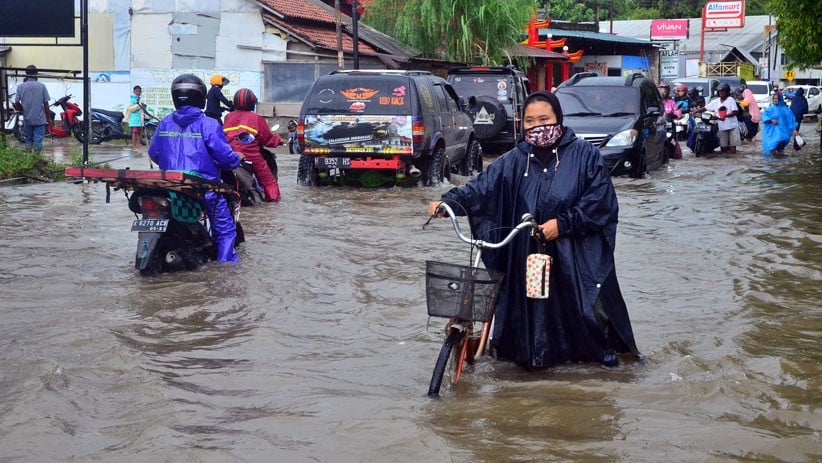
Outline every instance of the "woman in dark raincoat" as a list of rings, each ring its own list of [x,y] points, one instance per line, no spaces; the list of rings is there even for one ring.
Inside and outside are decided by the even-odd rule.
[[[558,99],[552,93],[537,92],[525,99],[523,119],[525,140],[493,162],[472,181],[443,195],[442,199],[458,213],[468,214],[474,236],[489,241],[500,241],[520,220],[524,213],[532,213],[541,225],[546,250],[553,258],[548,299],[530,299],[526,297],[526,255],[539,251],[537,243],[528,233],[520,233],[510,245],[496,251],[484,250],[483,260],[486,267],[505,273],[496,305],[493,342],[498,358],[511,361],[527,369],[550,366],[568,362],[598,362],[608,366],[617,366],[619,353],[630,353],[639,358],[626,306],[620,291],[615,271],[614,254],[618,209],[617,197],[608,172],[603,165],[599,151],[588,142],[577,138],[571,129],[562,126],[562,113]],[[429,203],[429,214],[434,215],[439,201]]]

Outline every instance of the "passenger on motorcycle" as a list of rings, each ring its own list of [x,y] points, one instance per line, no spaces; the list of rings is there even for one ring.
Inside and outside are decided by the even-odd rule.
[[[258,182],[264,191],[266,201],[279,201],[281,197],[278,182],[261,152],[262,147],[276,147],[282,145],[283,141],[279,135],[271,132],[265,119],[254,112],[257,101],[256,95],[249,88],[241,88],[234,95],[233,99],[234,111],[226,115],[223,129],[232,148],[244,158],[251,162],[253,170]],[[243,143],[239,138],[244,133],[252,134],[255,140],[251,143]]]
[[[681,111],[682,110],[684,112],[689,110],[692,105],[692,101],[690,96],[688,94],[688,89],[687,85],[683,84],[677,84],[675,87],[675,93],[674,100]]]
[[[664,113],[668,118],[673,119],[677,119],[682,116],[682,111],[677,105],[673,98],[671,97],[669,84],[663,82],[659,84],[658,88],[663,101],[663,105]]]
[[[220,169],[234,169],[240,165],[240,157],[229,145],[219,123],[203,113],[207,91],[206,86],[200,78],[192,74],[183,74],[174,79],[171,86],[172,98],[176,111],[162,119],[157,128],[149,149],[150,158],[163,170],[195,171],[208,180],[220,181],[221,177]],[[234,246],[237,234],[232,212],[225,198],[214,192],[205,192],[203,203],[212,224],[211,230],[217,246],[217,261],[239,262]]]
[[[292,119],[287,122],[287,129],[289,133],[288,146],[289,150],[289,154],[299,153],[299,147],[297,144],[296,132],[298,123]]]

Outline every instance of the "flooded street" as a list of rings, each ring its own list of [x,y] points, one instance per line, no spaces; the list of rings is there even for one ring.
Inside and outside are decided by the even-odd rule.
[[[675,161],[642,179],[614,178],[620,204],[616,267],[639,347],[648,361],[610,369],[594,365],[570,365],[531,373],[487,357],[466,373],[458,388],[433,401],[425,395],[443,336],[444,321],[426,316],[424,277],[426,259],[464,264],[469,253],[443,219],[422,230],[426,204],[448,188],[313,188],[296,186],[297,157],[278,149],[283,202],[242,210],[245,237],[238,266],[210,264],[197,271],[143,278],[133,267],[137,235],[129,231],[133,215],[122,192],[113,191],[108,205],[104,184],[53,183],[0,187],[0,462],[104,461],[141,462],[485,462],[518,461],[612,462],[713,461],[804,462],[822,460],[822,357],[820,339],[822,328],[822,156],[812,122],[803,132],[809,145],[781,161],[763,162],[756,146],[744,146],[736,157],[691,158]],[[147,155],[132,155],[124,144],[95,146],[94,161],[109,160],[114,167],[149,168]]]

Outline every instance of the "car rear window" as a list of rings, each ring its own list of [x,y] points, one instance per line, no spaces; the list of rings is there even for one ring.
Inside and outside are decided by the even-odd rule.
[[[556,92],[562,108],[563,115],[571,117],[578,116],[611,116],[634,115],[639,114],[639,92],[637,88],[631,87],[619,87],[605,86],[601,87],[583,86],[560,87]]]
[[[767,94],[769,93],[769,89],[767,85],[765,84],[749,84],[751,83],[747,84],[747,88],[751,90],[752,93],[757,94]]]
[[[306,98],[303,108],[303,114],[363,114],[386,115],[407,115],[412,113],[410,92],[412,91],[409,78],[404,76],[372,75],[335,76],[322,76],[313,87]]]
[[[477,75],[468,75],[454,74],[448,78],[458,95],[465,97],[474,96],[488,96],[499,100],[504,103],[508,103],[513,97],[515,90],[514,82],[512,77],[507,75],[495,75],[491,74]]]

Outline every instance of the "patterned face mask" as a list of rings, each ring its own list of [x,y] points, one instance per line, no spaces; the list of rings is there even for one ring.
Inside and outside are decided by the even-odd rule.
[[[543,148],[551,147],[555,145],[563,135],[563,130],[561,124],[548,124],[544,125],[536,126],[525,130],[524,136],[526,142],[536,147]]]

